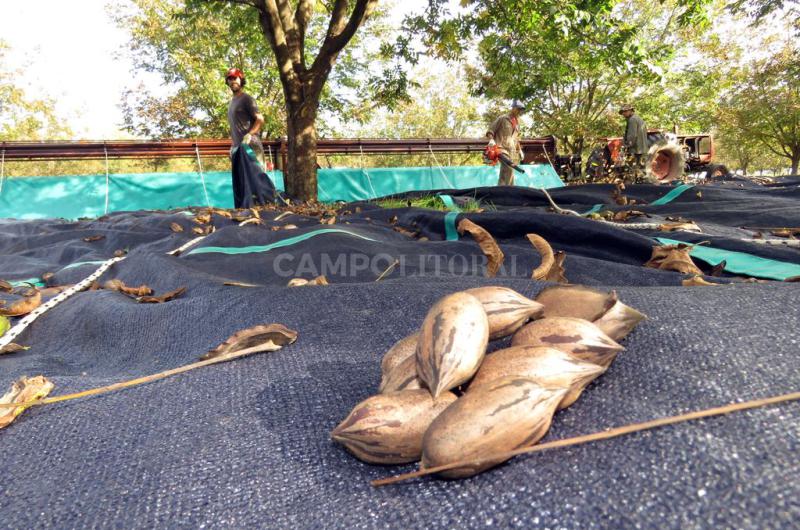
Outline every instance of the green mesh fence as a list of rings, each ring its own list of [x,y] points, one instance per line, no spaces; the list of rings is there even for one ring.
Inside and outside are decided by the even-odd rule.
[[[164,210],[192,206],[233,207],[232,189],[230,171],[203,173],[169,173],[119,174],[110,175],[107,186],[106,175],[38,177],[16,177],[5,179],[0,196],[0,218],[34,219],[43,218],[59,218],[72,219],[97,217],[106,213],[106,194],[108,201],[107,211]],[[410,191],[441,189],[460,189],[496,185],[499,167],[483,166],[376,168],[355,169],[351,168],[320,169],[318,173],[319,199],[324,202],[365,200]],[[525,174],[515,173],[517,185],[538,188],[560,187],[564,185],[550,165],[528,165],[523,167]],[[270,171],[269,175],[279,190],[285,190],[281,171]]]

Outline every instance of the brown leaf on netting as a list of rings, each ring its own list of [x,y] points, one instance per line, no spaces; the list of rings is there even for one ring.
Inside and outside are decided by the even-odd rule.
[[[698,199],[702,199],[702,192],[700,191],[699,190],[696,194],[696,196]]]
[[[543,280],[550,274],[551,270],[555,265],[555,258],[553,250],[549,243],[542,237],[537,234],[527,234],[526,237],[529,240],[539,253],[541,257],[541,263],[533,272],[531,278],[535,280]]]
[[[54,273],[50,272],[49,272],[42,274],[41,278],[43,282],[48,283],[54,277]]]
[[[417,231],[411,231],[400,226],[393,226],[392,229],[397,232],[412,238],[416,238],[419,234],[419,232]]]
[[[226,210],[218,209],[213,209],[213,213],[214,213],[223,217],[229,218],[229,219],[233,217],[232,213]]]
[[[72,283],[67,285],[47,287],[40,290],[43,297],[49,297],[54,296],[74,286]]]
[[[702,275],[703,273],[694,263],[689,254],[694,245],[680,244],[675,245],[668,245],[654,246],[652,252],[652,256],[643,266],[663,270],[669,270],[687,274]]]
[[[143,296],[136,299],[140,303],[162,303],[167,302],[179,297],[185,293],[187,289],[186,287],[181,287],[174,290],[159,296]]]
[[[194,227],[192,228],[192,232],[199,235],[205,235],[205,231],[203,227],[201,227],[197,226],[199,227]]]
[[[6,404],[32,401],[44,398],[51,392],[54,387],[53,383],[43,376],[27,377],[23,376],[20,379],[13,383],[10,390],[0,398],[0,404]],[[6,427],[14,421],[20,414],[26,410],[27,406],[21,406],[17,407],[0,407],[0,429]]]
[[[336,223],[336,215],[335,215],[328,217],[324,217],[320,219],[320,223],[323,224],[328,225],[332,225]]]
[[[239,224],[239,226],[243,226],[251,224],[261,224],[264,222],[259,218],[257,218],[253,217],[243,221]]]
[[[329,285],[327,278],[323,275],[315,277],[311,280],[307,280],[302,278],[295,278],[289,281],[287,285],[289,287],[310,286],[320,286]]]
[[[389,224],[393,225],[398,223],[398,216],[395,215],[391,217],[388,219]]]
[[[674,231],[684,231],[701,232],[700,227],[692,221],[684,222],[666,223],[658,225],[658,230],[663,231],[669,232]]]
[[[222,285],[231,286],[243,287],[247,288],[262,287],[262,285],[252,284],[242,282],[230,281],[225,281]]]
[[[710,271],[710,276],[717,277],[721,277],[727,265],[727,261],[723,260],[712,268],[711,273]]]
[[[0,279],[0,291],[5,292],[10,292],[13,290],[13,286],[8,282]]]
[[[109,290],[121,292],[129,296],[138,297],[150,295],[153,293],[152,289],[146,285],[142,285],[138,287],[130,287],[120,280],[116,279],[106,281],[103,285],[103,288]]]
[[[207,224],[211,222],[212,217],[210,212],[205,212],[207,213],[198,213],[194,218],[194,222],[198,223],[199,224]]]
[[[565,251],[556,251],[554,254],[554,263],[545,277],[543,281],[550,281],[560,283],[569,283],[565,275],[565,269],[563,265],[566,255]]]
[[[0,348],[0,355],[4,354],[15,353],[20,351],[24,351],[30,349],[30,347],[20,345],[12,342]]]
[[[505,258],[504,254],[492,236],[483,228],[468,219],[462,219],[457,226],[457,232],[461,235],[467,232],[476,240],[485,256],[487,257],[488,261],[486,273],[486,277],[495,277]]]
[[[695,275],[690,278],[681,281],[682,286],[715,286],[720,284],[715,283],[706,281],[702,276]]]
[[[177,223],[174,222],[170,224],[170,229],[174,232],[178,233],[184,231],[183,227]]]
[[[286,224],[279,228],[285,230],[290,230],[297,229],[298,227],[297,225],[291,224]]]
[[[780,228],[782,229],[771,230],[770,232],[773,236],[794,239],[796,235],[800,235],[800,228]]]
[[[94,235],[92,236],[88,236],[81,239],[85,242],[92,242],[99,241],[105,239],[105,235]]]
[[[115,250],[115,251],[113,254],[114,257],[124,257],[127,253],[127,251],[122,249],[117,249],[119,250]]]
[[[261,219],[261,216],[259,210],[256,208],[250,208],[250,211],[253,217],[257,219]]]
[[[642,216],[646,216],[648,215],[644,212],[636,210],[624,210],[614,213],[613,218],[614,221],[623,222],[628,220],[628,219]]]
[[[259,325],[238,331],[217,347],[201,356],[200,360],[222,357],[231,359],[244,354],[256,353],[263,351],[275,351],[286,345],[294,342],[297,338],[297,332],[286,327],[281,324],[274,323],[266,325]]]
[[[17,300],[7,307],[0,307],[0,315],[7,316],[21,316],[29,313],[41,305],[41,293],[38,289],[33,289],[33,294]]]

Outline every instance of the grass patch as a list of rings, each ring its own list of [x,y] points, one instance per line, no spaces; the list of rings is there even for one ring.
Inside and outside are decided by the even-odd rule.
[[[440,197],[433,195],[409,199],[380,199],[375,201],[378,206],[389,209],[396,208],[404,208],[408,207],[425,208],[444,211],[448,211],[448,208]],[[459,207],[462,212],[477,212],[485,210],[475,199],[468,199],[465,205]]]

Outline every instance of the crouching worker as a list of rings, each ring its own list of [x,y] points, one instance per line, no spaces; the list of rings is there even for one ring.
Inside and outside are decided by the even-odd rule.
[[[264,150],[259,134],[264,118],[259,111],[253,97],[243,91],[246,81],[243,72],[237,68],[232,68],[226,73],[225,82],[233,94],[229,103],[227,115],[232,143],[230,154],[232,165],[232,179],[235,208],[247,208],[257,204],[263,204],[273,201],[276,194],[274,185],[264,171]]]

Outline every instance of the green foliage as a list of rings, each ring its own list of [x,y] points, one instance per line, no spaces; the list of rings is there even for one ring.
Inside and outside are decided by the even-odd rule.
[[[124,96],[123,107],[126,130],[139,136],[153,138],[206,137],[227,137],[229,133],[226,114],[230,93],[222,78],[229,67],[243,69],[248,80],[245,90],[255,98],[265,119],[262,131],[269,138],[286,134],[286,111],[283,88],[277,72],[275,57],[260,28],[257,11],[247,6],[232,3],[183,0],[133,0],[134,9],[116,14],[117,25],[130,33],[129,54],[137,71],[160,75],[166,89],[153,92],[142,86],[129,89]],[[339,56],[319,102],[323,114],[348,122],[367,120],[369,108],[380,102],[392,103],[404,97],[403,79],[393,78],[380,60],[380,50],[371,50],[363,44],[376,35],[386,31],[385,23],[380,12],[373,16]],[[305,40],[306,62],[311,63],[327,28],[324,16],[314,16],[311,20]],[[318,14],[326,14],[321,4],[317,6]],[[323,122],[320,133],[330,133]]]
[[[425,208],[443,211],[449,210],[440,197],[433,195],[428,195],[409,200],[399,199],[383,199],[376,201],[377,205],[383,208],[389,209],[410,207]],[[463,212],[473,212],[482,211],[480,204],[475,199],[468,199],[464,205],[458,208]]]
[[[754,61],[743,68],[738,77],[739,83],[726,94],[720,104],[718,117],[724,131],[733,141],[737,138],[757,142],[762,148],[779,157],[783,157],[790,161],[792,174],[796,174],[800,163],[800,51],[792,44],[787,44],[776,53],[764,59]]]
[[[640,1],[600,0],[561,1],[555,0],[508,0],[501,2],[486,0],[464,0],[456,13],[449,12],[445,0],[430,0],[425,13],[407,18],[405,23],[408,31],[422,36],[422,50],[431,50],[440,57],[451,60],[463,59],[475,54],[479,60],[470,69],[473,91],[496,101],[517,98],[527,102],[533,129],[528,134],[557,136],[565,151],[582,152],[591,138],[619,133],[620,121],[614,111],[616,106],[631,95],[635,87],[656,83],[660,78],[660,66],[669,61],[674,49],[663,39],[649,39],[648,30],[655,26],[665,33],[675,27],[691,24],[701,28],[705,22],[706,0],[667,2],[653,6]],[[397,50],[413,63],[423,51],[412,47],[413,38],[397,42]]]
[[[8,45],[0,39],[0,141],[33,141],[47,139],[61,139],[69,137],[72,133],[70,129],[55,113],[53,109],[54,103],[53,99],[32,99],[25,93],[24,85],[17,82],[23,77],[20,71],[10,71],[6,64],[6,55],[8,51]]]

